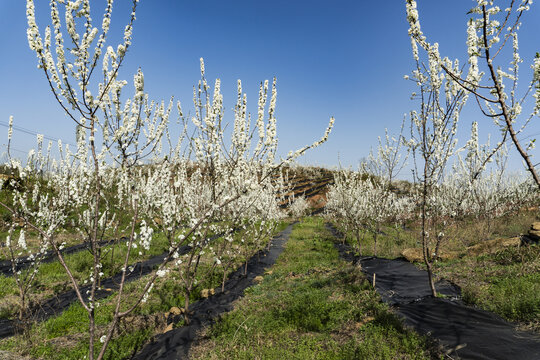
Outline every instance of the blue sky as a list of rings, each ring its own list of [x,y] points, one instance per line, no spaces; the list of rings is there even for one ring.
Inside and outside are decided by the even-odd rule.
[[[335,128],[328,142],[303,158],[300,162],[315,165],[335,166],[339,161],[346,166],[355,166],[377,143],[377,136],[384,134],[385,126],[394,132],[398,130],[404,114],[416,106],[408,97],[416,88],[402,77],[413,69],[405,12],[405,1],[311,0],[275,0],[271,1],[237,0],[175,1],[169,0],[140,0],[134,31],[134,41],[119,76],[130,82],[139,65],[145,74],[145,86],[152,99],[169,99],[172,94],[182,102],[185,109],[191,108],[192,86],[199,80],[199,58],[204,57],[208,80],[220,78],[230,121],[236,94],[236,80],[241,79],[248,98],[248,110],[255,113],[259,82],[276,76],[278,89],[277,116],[280,155],[312,142],[321,136],[331,115],[336,117]],[[0,0],[0,79],[0,123],[7,123],[10,115],[14,115],[17,126],[69,142],[74,140],[74,124],[64,115],[50,92],[43,73],[36,68],[37,60],[27,44],[26,31],[25,0]],[[423,31],[431,42],[439,41],[442,55],[464,59],[467,12],[473,5],[472,0],[420,0],[418,4]],[[535,3],[532,10],[526,15],[520,36],[522,47],[524,79],[529,78],[528,64],[536,51],[540,51],[537,35],[540,29],[540,12]],[[117,0],[113,10],[110,44],[115,46],[129,17],[131,1]],[[494,131],[494,127],[471,108],[464,111],[461,126],[463,140],[467,135],[471,120],[478,118],[483,135]],[[13,142],[15,149],[26,151],[35,143],[35,137],[15,130]],[[49,22],[48,1],[36,0],[37,23],[42,30]],[[92,0],[94,22],[99,25],[105,1]],[[4,144],[8,129],[0,125],[0,144]],[[540,132],[537,119],[528,133]]]

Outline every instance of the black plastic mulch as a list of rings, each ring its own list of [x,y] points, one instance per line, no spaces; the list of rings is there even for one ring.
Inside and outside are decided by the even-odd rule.
[[[397,308],[397,312],[405,318],[405,323],[423,334],[428,334],[437,339],[447,347],[449,355],[456,355],[463,359],[501,360],[505,359],[536,360],[540,359],[540,338],[537,334],[515,330],[515,325],[492,313],[468,306],[459,301],[452,301],[440,298],[426,297],[419,301],[406,304],[400,304]]]
[[[446,349],[448,354],[453,358],[489,360],[540,360],[540,338],[538,334],[515,330],[517,326],[492,313],[466,305],[460,299],[460,288],[446,281],[437,283],[436,287],[440,294],[446,295],[446,298],[432,298],[428,282],[427,272],[419,269],[402,259],[391,260],[373,257],[359,257],[352,254],[350,245],[335,243],[336,247],[343,258],[361,265],[363,271],[371,282],[375,274],[375,287],[385,302],[393,306],[396,312],[404,318],[405,323],[424,335],[429,335],[438,340]],[[328,223],[327,227],[337,238],[342,235]]]
[[[250,258],[247,269],[247,276],[243,275],[243,266],[231,274],[225,284],[225,291],[221,293],[221,288],[215,288],[216,294],[208,298],[196,302],[190,308],[190,325],[174,329],[158,336],[149,344],[142,349],[134,358],[140,360],[168,359],[172,360],[188,358],[188,354],[192,344],[197,340],[199,331],[205,326],[209,325],[222,314],[233,309],[232,303],[243,295],[245,289],[252,285],[256,276],[262,275],[267,268],[273,265],[283,250],[284,246],[292,230],[293,223],[277,236],[273,238],[269,250],[262,251]],[[174,319],[175,323],[180,321],[181,317],[179,316]]]
[[[69,290],[38,304],[29,310],[30,315],[30,320],[39,322],[60,314],[78,300],[75,290]],[[155,256],[145,261],[138,262],[132,265],[132,271],[128,271],[126,278],[127,282],[135,280],[150,273],[162,263],[168,252]],[[113,276],[101,280],[101,290],[97,290],[95,296],[97,300],[105,298],[111,295],[111,292],[118,289],[122,276],[122,271]],[[7,319],[0,319],[0,338],[11,336],[15,334],[19,326],[18,321]],[[87,285],[80,287],[80,292],[84,295],[91,290],[91,285]],[[184,246],[179,249],[179,254],[185,254],[191,249],[187,246]]]
[[[40,255],[38,254],[33,254],[33,256],[28,256],[20,257],[15,259],[15,270],[17,271],[25,269],[32,265],[34,259],[40,257],[41,263],[49,263],[57,260],[56,252],[49,250]],[[66,255],[76,253],[85,250],[89,250],[91,245],[87,242],[86,242],[61,249],[61,254]],[[13,276],[13,269],[11,260],[2,260],[0,263],[0,274],[7,276]],[[98,246],[102,247],[118,243],[127,241],[129,238],[123,237],[118,240],[103,240],[98,242]]]
[[[403,259],[388,259],[372,257],[360,260],[362,271],[369,276],[369,280],[373,281],[373,274],[375,274],[375,281],[376,289],[386,303],[396,305],[412,302],[425,297],[431,296],[431,290],[428,284],[428,276],[426,271],[419,270],[416,266]],[[461,296],[460,288],[455,285],[445,281],[440,281],[436,283],[436,289],[440,294],[457,299]]]

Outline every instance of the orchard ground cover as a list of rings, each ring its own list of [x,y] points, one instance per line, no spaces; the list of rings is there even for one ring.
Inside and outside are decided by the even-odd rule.
[[[438,262],[436,268],[439,276],[450,280],[461,287],[463,299],[468,303],[498,314],[510,321],[517,322],[522,330],[532,330],[540,334],[540,299],[538,295],[540,291],[540,246],[531,244],[518,247],[512,247],[487,254],[475,256],[466,256],[459,259]]]
[[[28,307],[39,307],[39,303],[45,300],[72,289],[70,280],[58,261],[55,261],[41,265],[37,274],[28,293],[28,298],[31,301]],[[0,295],[4,300],[0,306],[0,318],[6,318],[13,317],[18,310],[19,306],[18,301],[18,288],[14,277],[8,276],[0,275]],[[126,256],[127,248],[123,242],[117,245],[103,247],[102,251],[107,253],[106,260],[102,266],[103,280],[112,276],[119,272],[123,258]],[[92,254],[88,251],[84,251],[66,256],[66,262],[73,270],[72,274],[78,280],[82,282],[87,278],[87,272],[92,260]],[[168,249],[168,244],[164,236],[157,236],[155,246],[149,251],[143,255],[139,256],[132,255],[130,265],[138,261],[143,261],[159,254],[161,254]],[[22,270],[23,276],[29,271],[33,271],[33,269],[28,270]]]
[[[358,268],[340,259],[333,243],[333,236],[325,228],[323,219],[319,217],[309,217],[295,227],[283,253],[276,264],[264,277],[262,282],[246,291],[246,296],[237,302],[234,310],[205,331],[203,340],[191,350],[190,357],[194,359],[250,359],[254,358],[277,359],[420,359],[439,358],[437,350],[429,340],[405,328],[400,320],[381,302],[380,298]]]
[[[158,279],[154,288],[144,305],[140,307],[129,317],[120,323],[105,358],[118,359],[129,358],[155,335],[167,330],[167,326],[181,327],[184,323],[182,320],[168,324],[177,311],[185,311],[181,307],[185,302],[181,276],[179,272],[170,272],[167,276]],[[88,320],[84,310],[80,304],[76,303],[60,315],[44,322],[35,324],[23,334],[0,341],[0,348],[24,355],[28,355],[34,358],[59,359],[79,359],[84,357],[87,352],[88,346],[87,336]],[[217,271],[212,256],[208,255],[201,260],[200,269],[197,274],[198,283],[194,291],[190,295],[190,303],[213,294],[210,289],[218,288],[221,284],[222,275]],[[111,310],[114,306],[115,291],[109,297],[101,300],[96,313],[98,330],[102,333],[105,326],[109,324],[112,319],[110,315]],[[140,292],[150,274],[125,285],[126,300],[123,306],[128,307],[136,300],[131,294]],[[237,257],[233,267],[226,273],[231,273],[235,268],[242,267],[243,257]],[[274,231],[279,232],[286,227],[288,223],[281,223]],[[217,242],[225,240],[217,238]]]
[[[510,321],[516,322],[520,329],[540,332],[540,299],[537,294],[540,288],[540,245],[534,243],[530,244],[513,245],[508,247],[501,245],[506,239],[517,238],[519,244],[519,236],[527,233],[532,222],[538,221],[538,215],[536,210],[523,209],[517,213],[496,219],[470,219],[454,223],[445,228],[447,240],[442,246],[439,258],[435,261],[434,271],[437,279],[446,279],[456,284],[462,289],[463,300],[467,303],[495,313]],[[379,242],[379,256],[386,258],[394,258],[401,257],[405,250],[415,250],[416,254],[421,254],[421,244],[418,239],[421,229],[418,221],[410,221],[403,227],[399,228],[389,225],[383,226]],[[365,251],[361,253],[366,256],[373,255],[373,235],[367,231],[362,230]],[[354,248],[357,242],[354,235],[350,232],[342,239]],[[426,268],[420,255],[414,259],[417,267]],[[500,244],[483,248],[482,245],[489,242]]]

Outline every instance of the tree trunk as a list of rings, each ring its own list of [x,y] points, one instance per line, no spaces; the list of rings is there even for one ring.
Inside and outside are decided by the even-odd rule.
[[[358,248],[358,252],[359,256],[362,256],[362,248],[361,241],[360,232],[357,228],[356,230],[356,236]]]
[[[435,260],[439,259],[439,256],[440,244],[443,238],[437,235],[437,240],[435,249],[434,258]]]
[[[19,320],[22,322],[24,318],[26,310],[26,299],[24,290],[21,288],[19,289],[20,293],[20,303],[19,316]]]
[[[374,256],[377,256],[377,240],[378,234],[380,230],[380,226],[377,226],[375,230],[374,237]]]
[[[436,289],[433,282],[432,265],[430,255],[429,242],[426,230],[427,223],[426,222],[427,193],[428,190],[426,181],[427,175],[427,171],[425,167],[424,172],[423,190],[422,197],[422,238],[423,254],[424,262],[427,268],[428,275],[428,279],[432,294],[433,298],[437,296]]]
[[[226,273],[226,269],[224,269],[223,274],[222,281],[222,285],[221,292],[223,293],[225,289]]]
[[[433,278],[432,267],[432,266],[431,262],[426,262],[428,275],[428,279],[432,294],[433,298],[437,296],[437,292],[435,286]]]
[[[89,319],[89,359],[92,360],[94,359],[94,350],[95,334],[94,309],[90,309],[88,313]]]
[[[185,291],[184,311],[184,320],[186,325],[189,325],[189,319],[188,312],[190,301],[189,299],[191,291],[187,289]]]

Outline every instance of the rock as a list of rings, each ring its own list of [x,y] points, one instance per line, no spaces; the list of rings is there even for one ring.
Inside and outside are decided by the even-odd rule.
[[[204,298],[208,298],[210,296],[215,294],[215,290],[213,289],[204,289],[202,290],[201,291],[201,297]]]
[[[173,330],[173,325],[172,323],[168,325],[167,325],[165,329],[164,328],[163,333],[166,333],[172,330]]]
[[[167,314],[167,317],[169,314],[176,315],[181,315],[184,311],[183,307],[182,309],[181,309],[177,307],[172,307]]]
[[[529,234],[528,232],[529,237],[530,237],[535,240],[540,240],[540,230],[529,230]]]
[[[403,256],[410,262],[423,262],[424,260],[423,256],[423,252],[421,248],[409,248],[402,251],[401,254]],[[450,260],[458,258],[460,254],[454,251],[439,251],[439,259],[446,261],[446,260]]]
[[[422,249],[414,248],[409,248],[402,251],[401,254],[403,256],[410,262],[418,262],[423,261],[423,258]]]
[[[503,247],[507,247],[518,246],[521,244],[521,238],[518,236],[516,237],[505,239],[500,240],[499,245]]]
[[[261,276],[256,276],[254,279],[255,282],[260,283],[265,279]]]
[[[531,230],[533,230],[540,231],[540,222],[533,222],[531,226]]]

